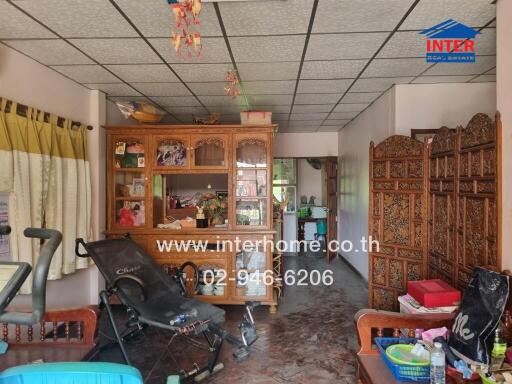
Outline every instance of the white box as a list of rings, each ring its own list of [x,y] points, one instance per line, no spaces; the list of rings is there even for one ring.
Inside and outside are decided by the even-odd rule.
[[[272,120],[272,112],[254,111],[246,111],[244,112],[240,112],[241,120],[241,125],[267,125],[271,124]]]

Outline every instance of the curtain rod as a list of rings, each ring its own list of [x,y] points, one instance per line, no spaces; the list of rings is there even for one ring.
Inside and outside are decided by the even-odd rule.
[[[27,117],[28,108],[30,108],[28,106],[21,104],[17,103],[17,110],[16,112],[18,116]],[[11,107],[13,102],[9,99],[6,104],[5,111],[6,113],[10,112]],[[62,127],[63,127],[64,122],[66,119],[62,117],[58,117],[57,122],[57,126]],[[45,122],[49,122],[50,114],[51,113],[45,112],[44,111],[44,116],[43,118]],[[72,121],[70,125],[82,125],[81,122],[76,121]],[[87,130],[93,130],[93,127],[91,125],[87,125]]]

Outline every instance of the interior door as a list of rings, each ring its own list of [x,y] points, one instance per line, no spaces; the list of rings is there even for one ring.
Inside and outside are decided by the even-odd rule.
[[[326,172],[327,208],[328,212],[327,217],[327,245],[337,239],[338,219],[338,205],[337,194],[338,188],[337,175],[338,159],[335,157],[330,157],[326,159]],[[334,249],[337,247],[328,247],[326,254],[327,260],[329,262],[333,260],[337,256],[335,251],[328,250],[329,248]]]

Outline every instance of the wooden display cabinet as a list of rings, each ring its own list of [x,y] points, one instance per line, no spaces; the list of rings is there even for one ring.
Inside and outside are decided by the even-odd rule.
[[[201,271],[201,287],[196,296],[202,300],[217,304],[242,304],[250,300],[258,301],[269,306],[272,313],[276,304],[271,283],[272,263],[272,248],[266,240],[272,240],[274,235],[272,224],[272,144],[277,125],[259,126],[221,125],[210,126],[176,125],[145,125],[141,126],[107,126],[107,194],[108,214],[106,236],[118,237],[128,233],[164,268],[172,270],[186,261],[193,261]],[[171,206],[170,199],[178,185],[189,194],[201,195],[208,188],[212,188],[211,192],[227,193],[226,224],[218,227],[170,229],[158,228],[158,224],[167,224],[172,220],[167,217],[190,216],[195,212],[193,207],[183,208]],[[158,247],[164,241],[192,244],[186,249],[177,249],[176,245],[163,249]],[[203,287],[204,281],[210,279],[213,288]],[[253,243],[252,247],[241,246],[247,239]],[[206,241],[209,249],[200,248]]]

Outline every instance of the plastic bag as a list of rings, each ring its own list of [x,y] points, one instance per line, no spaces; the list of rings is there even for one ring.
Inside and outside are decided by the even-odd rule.
[[[159,122],[166,114],[166,112],[150,104],[144,102],[126,101],[117,101],[116,104],[123,116],[128,119],[130,117],[131,117],[142,123],[152,123]]]
[[[477,267],[474,272],[473,277],[463,295],[461,306],[452,326],[452,333],[448,344],[456,356],[470,364],[488,366],[490,362],[490,353],[492,349],[494,337],[494,332],[498,325],[505,309],[509,293],[509,280],[508,276]]]

